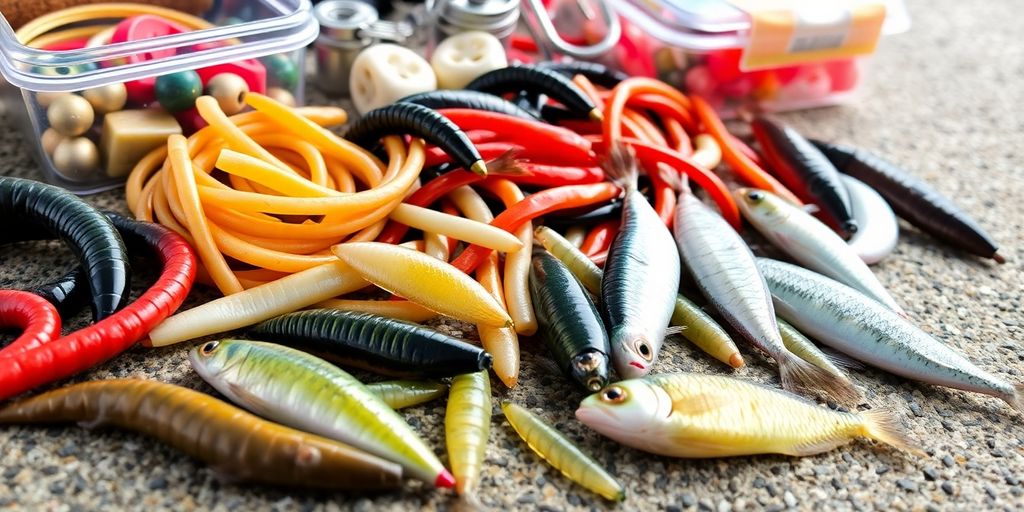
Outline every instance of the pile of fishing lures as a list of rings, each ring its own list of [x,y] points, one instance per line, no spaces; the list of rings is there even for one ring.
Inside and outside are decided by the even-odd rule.
[[[489,371],[510,389],[519,383],[519,336],[537,336],[565,376],[588,394],[575,414],[581,422],[610,439],[641,450],[674,457],[710,457],[773,453],[810,456],[863,437],[919,453],[885,409],[841,413],[800,399],[790,391],[853,406],[864,400],[852,378],[806,336],[862,362],[914,380],[992,395],[1020,409],[1022,388],[986,372],[918,328],[867,267],[891,253],[898,232],[893,215],[860,212],[867,205],[887,205],[919,228],[979,256],[1004,261],[989,236],[947,200],[894,166],[859,150],[806,139],[794,130],[762,115],[751,122],[759,152],[733,136],[707,104],[653,79],[624,77],[592,64],[561,63],[498,68],[469,80],[465,90],[422,92],[367,112],[339,138],[321,127],[344,117],[330,111],[293,109],[253,93],[246,102],[329,158],[362,159],[378,177],[359,177],[349,192],[385,197],[341,215],[298,208],[349,197],[314,181],[314,155],[293,177],[276,165],[280,143],[263,145],[252,120],[219,115],[209,99],[196,102],[228,144],[206,158],[182,136],[138,164],[129,183],[128,206],[138,217],[168,226],[91,216],[109,261],[126,261],[115,237],[138,225],[196,245],[207,272],[226,296],[132,331],[149,346],[164,346],[242,328],[249,339],[208,340],[188,352],[194,370],[230,401],[256,415],[176,386],[144,381],[105,381],[74,385],[0,407],[0,423],[98,421],[147,432],[242,480],[346,489],[393,488],[406,476],[471,497],[479,486],[493,406]],[[744,366],[744,357],[718,319],[778,363],[782,391],[725,376],[658,373],[658,356],[665,337],[678,334],[733,369]],[[520,406],[501,403],[506,418],[528,445],[570,478],[609,500],[625,499],[623,487],[557,431]],[[317,229],[318,242],[289,254],[285,237],[244,233],[245,251],[220,226],[217,197],[282,205],[282,211],[251,212],[254,219],[279,225],[281,233]],[[394,409],[440,397],[447,390],[447,469]],[[118,310],[128,280],[114,286],[90,270],[81,271],[38,291],[56,304],[91,285],[97,320]],[[30,217],[73,243],[77,232],[24,198],[30,183],[0,178],[0,213]],[[13,351],[52,346],[54,316],[7,307],[25,329]],[[0,369],[0,398],[6,399],[114,356],[108,351],[56,373],[24,378]],[[217,452],[181,431],[156,428],[179,407],[223,443]],[[801,266],[756,256],[738,232],[744,221]],[[420,324],[444,315],[476,326],[481,346]],[[377,216],[366,225],[326,237],[326,230],[356,214]],[[363,370],[405,380],[365,385],[342,368]],[[733,188],[713,171],[724,160],[741,186]],[[393,300],[344,297],[370,286]],[[101,415],[102,405],[130,395],[115,415]],[[245,269],[227,260],[260,253]],[[212,176],[213,162],[233,173],[230,179]],[[234,443],[248,435],[255,443],[240,449]],[[189,161],[208,158],[209,171]],[[190,249],[189,281],[196,267]]]

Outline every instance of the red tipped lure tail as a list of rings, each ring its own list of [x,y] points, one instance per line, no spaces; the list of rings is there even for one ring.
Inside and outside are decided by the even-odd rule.
[[[453,475],[446,469],[439,473],[434,483],[435,487],[442,488],[454,488],[456,481]]]

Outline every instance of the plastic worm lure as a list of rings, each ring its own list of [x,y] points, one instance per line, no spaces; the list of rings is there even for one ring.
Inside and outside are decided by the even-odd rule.
[[[21,329],[21,334],[3,350],[19,350],[42,345],[60,337],[61,329],[61,318],[53,305],[41,297],[29,292],[10,290],[0,290],[0,328],[15,327]]]
[[[453,160],[466,169],[484,177],[487,173],[487,167],[481,156],[465,133],[455,124],[433,109],[412,103],[396,103],[369,112],[350,126],[345,135],[346,138],[367,149],[373,148],[381,138],[387,135],[411,134],[439,147],[452,156]]]
[[[69,192],[60,188],[30,180],[10,177],[0,177],[0,216],[9,222],[29,222],[57,236],[69,246],[85,269],[92,294],[92,306],[95,319],[103,319],[109,317],[127,301],[130,289],[130,268],[125,247],[115,228],[107,218],[86,202]],[[6,236],[1,236],[0,243],[5,241]]]
[[[466,89],[484,92],[497,95],[525,91],[545,94],[566,106],[570,111],[593,120],[602,120],[602,115],[592,100],[569,79],[557,71],[532,66],[511,66],[488,72],[478,77],[466,86]]]
[[[409,95],[397,101],[400,103],[413,103],[432,109],[455,108],[462,108],[494,112],[529,120],[537,120],[537,117],[526,110],[498,96],[471,90],[439,90]]]
[[[482,371],[453,377],[445,417],[445,433],[449,462],[456,480],[456,491],[461,495],[472,494],[477,487],[490,432],[491,411],[492,409],[490,379],[488,372]]]
[[[111,425],[149,435],[211,466],[215,472],[229,479],[277,485],[331,489],[391,489],[401,486],[402,471],[400,466],[340,443],[269,422],[210,396],[182,387],[148,380],[124,379],[85,382],[47,392],[0,408],[0,424],[57,423],[75,422],[92,427]]]
[[[571,480],[609,500],[618,501],[624,500],[626,495],[624,488],[613,477],[557,430],[526,409],[509,402],[502,402],[502,409],[508,422],[533,451]]]
[[[146,230],[147,245],[158,248],[158,255],[164,268],[157,281],[134,302],[113,315],[87,327],[40,346],[13,352],[11,346],[0,352],[0,401],[45,384],[68,377],[114,357],[142,338],[177,309],[184,301],[193,284],[196,271],[196,258],[190,245],[177,233],[156,224],[140,223]]]
[[[405,321],[364,313],[327,309],[319,309],[292,313],[269,320],[258,325],[251,331],[254,336],[310,350],[330,361],[349,367],[355,367],[386,375],[404,377],[440,378],[489,369],[491,365],[491,355],[476,346],[429,328]]]
[[[629,75],[609,68],[601,64],[584,61],[564,61],[560,62],[547,61],[535,64],[535,67],[551,70],[562,74],[570,78],[575,75],[582,75],[596,85],[610,89],[615,87],[621,82],[629,78]]]

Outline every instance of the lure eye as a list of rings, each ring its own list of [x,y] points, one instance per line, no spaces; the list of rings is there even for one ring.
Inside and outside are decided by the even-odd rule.
[[[647,361],[651,361],[653,358],[653,352],[647,342],[642,340],[635,343],[636,352]]]
[[[200,353],[207,356],[211,355],[217,348],[221,344],[217,341],[211,341],[204,344],[200,349]]]
[[[748,200],[752,202],[758,202],[762,201],[765,197],[764,193],[760,191],[752,191],[747,194]]]
[[[600,394],[600,398],[603,402],[615,404],[617,403],[621,403],[626,400],[627,394],[625,390],[617,386],[614,386],[607,388]]]

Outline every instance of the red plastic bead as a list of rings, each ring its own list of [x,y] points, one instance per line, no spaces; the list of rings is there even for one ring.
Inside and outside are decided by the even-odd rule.
[[[242,60],[242,61],[226,63],[199,69],[197,71],[204,85],[215,76],[222,73],[232,73],[238,75],[246,81],[250,91],[262,94],[266,92],[267,84],[267,74],[266,69],[262,63],[255,59]]]

